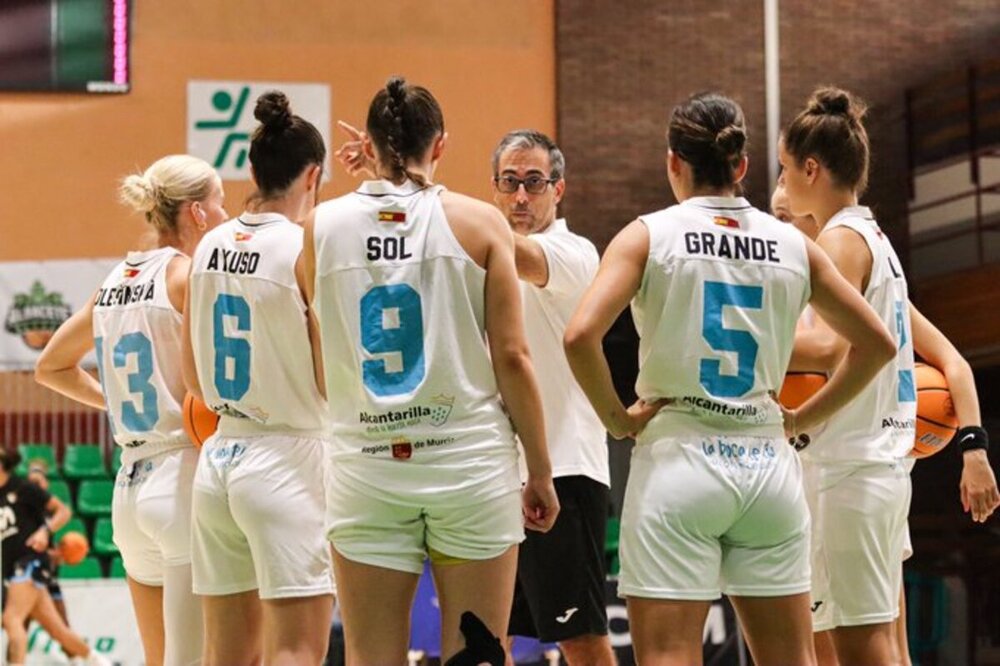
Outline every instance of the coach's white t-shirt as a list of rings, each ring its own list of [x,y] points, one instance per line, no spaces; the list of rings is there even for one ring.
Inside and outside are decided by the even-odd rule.
[[[581,475],[610,486],[606,431],[571,372],[563,347],[565,329],[583,294],[595,277],[599,262],[597,250],[589,240],[570,231],[564,219],[556,219],[546,230],[528,237],[540,245],[545,255],[548,267],[548,281],[543,288],[521,281],[526,334],[535,367],[544,410],[547,440],[554,477]]]

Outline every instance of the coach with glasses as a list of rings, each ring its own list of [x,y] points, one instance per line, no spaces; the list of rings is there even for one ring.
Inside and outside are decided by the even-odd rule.
[[[563,511],[548,534],[529,532],[519,551],[517,582],[508,634],[535,637],[545,642],[558,642],[569,665],[614,665],[615,660],[607,634],[607,619],[604,592],[605,575],[604,542],[609,506],[609,471],[605,429],[570,372],[562,344],[566,325],[598,269],[599,256],[592,242],[568,229],[566,221],[555,214],[565,190],[563,153],[547,135],[528,129],[510,132],[501,139],[492,156],[494,199],[515,233],[516,265],[521,280],[526,333],[541,391],[554,481]]]

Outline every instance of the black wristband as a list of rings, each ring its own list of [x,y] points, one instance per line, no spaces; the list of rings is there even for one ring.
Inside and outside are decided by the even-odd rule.
[[[980,449],[988,451],[989,447],[989,443],[987,431],[983,428],[979,426],[966,426],[960,428],[956,434],[956,438],[960,449],[963,454],[967,451]]]

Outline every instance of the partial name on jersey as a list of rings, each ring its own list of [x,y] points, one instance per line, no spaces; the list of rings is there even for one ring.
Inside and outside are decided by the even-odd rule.
[[[126,305],[154,300],[155,292],[154,288],[155,278],[137,285],[121,284],[110,287],[103,287],[98,290],[95,306],[100,307],[110,307]]]
[[[686,253],[693,255],[704,255],[727,259],[761,261],[773,263],[782,263],[778,253],[778,241],[773,239],[766,240],[761,238],[744,235],[734,235],[702,231],[684,233]],[[718,225],[728,226],[717,221],[729,218],[715,218]]]
[[[207,270],[220,271],[240,275],[251,275],[255,273],[259,265],[260,253],[240,250],[228,250],[214,247],[207,263]]]

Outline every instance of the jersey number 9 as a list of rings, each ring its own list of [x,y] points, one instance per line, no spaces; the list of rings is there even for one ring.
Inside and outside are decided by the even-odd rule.
[[[361,346],[371,355],[382,355],[379,359],[363,360],[362,367],[364,384],[375,396],[390,396],[411,393],[419,386],[425,375],[424,352],[424,335],[421,296],[407,283],[372,287],[362,298],[360,304]]]

